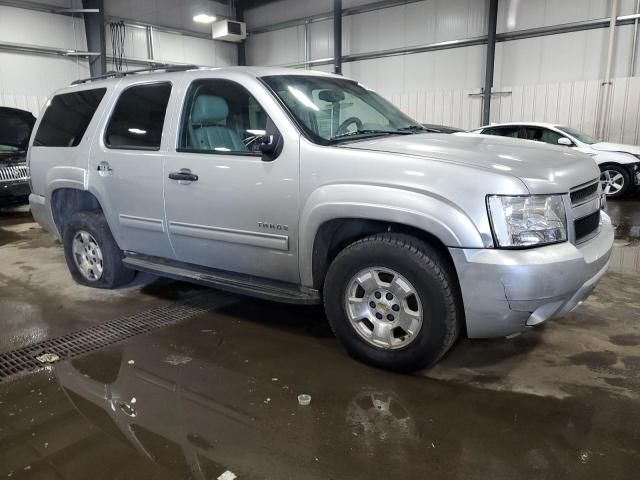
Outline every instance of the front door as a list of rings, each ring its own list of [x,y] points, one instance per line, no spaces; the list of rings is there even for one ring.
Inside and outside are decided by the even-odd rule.
[[[160,149],[167,107],[172,88],[170,82],[147,82],[129,86],[123,90],[115,101],[103,137],[98,135],[91,152],[89,169],[90,181],[100,197],[103,209],[116,241],[121,249],[161,257],[173,257],[164,219],[163,178],[163,165],[165,153]]]
[[[164,173],[166,217],[171,241],[178,260],[197,265],[291,282],[299,282],[297,255],[299,156],[297,145],[285,141],[281,153],[274,160],[264,161],[258,149],[261,138],[266,134],[276,133],[276,127],[255,97],[243,86],[230,79],[195,79],[187,90],[178,132],[178,147],[166,160]]]

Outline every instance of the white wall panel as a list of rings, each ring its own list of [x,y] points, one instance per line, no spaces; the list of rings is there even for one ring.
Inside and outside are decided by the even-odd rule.
[[[154,31],[154,59],[167,62],[190,63],[205,66],[222,66],[237,65],[237,46],[234,44],[188,36],[167,33]]]
[[[326,13],[332,10],[333,4],[333,0],[281,0],[275,2],[269,3],[263,6],[248,10],[245,14],[245,22],[252,28],[274,24],[288,20]]]
[[[49,97],[54,91],[67,85],[79,78],[85,78],[89,76],[89,67],[86,61],[68,57],[58,57],[25,55],[20,53],[0,52],[0,106],[14,107],[28,110],[37,116]]]
[[[495,84],[518,85],[603,78],[605,62],[607,52],[608,32],[606,28],[505,42],[501,42],[496,45]],[[619,26],[617,32],[613,75],[619,77],[628,75],[631,57],[631,47],[633,35],[633,25]]]
[[[469,0],[430,0],[343,17],[343,51],[344,55],[426,44],[431,43],[480,36],[484,34],[486,27],[485,11],[486,7],[485,2]]]
[[[343,71],[345,75],[356,79],[379,91],[391,93],[401,91],[412,92],[452,90],[477,88],[482,84],[483,78],[482,74],[485,46],[470,47],[409,55],[391,57],[343,63]]]
[[[607,18],[610,13],[610,0],[500,0],[499,6],[497,27],[499,32],[518,30],[595,19]],[[635,0],[620,0],[619,15],[625,15],[635,13]]]
[[[145,28],[126,27],[125,32],[125,40],[124,47],[127,57],[144,59],[148,57],[147,40],[147,33]],[[113,54],[111,33],[110,29],[107,25],[106,30],[106,47],[108,56]]]
[[[300,62],[304,61],[305,54],[304,49],[304,27],[299,26],[286,29],[249,36],[246,42],[246,47],[247,63],[250,65],[279,65]]]
[[[602,87],[598,80],[581,81],[505,87],[500,88],[504,91],[510,91],[511,95],[502,95],[494,99],[491,118],[491,122],[534,121],[566,124],[592,135],[595,135],[597,120],[597,109]],[[622,77],[614,80],[613,85],[605,139],[610,141],[637,144],[640,139],[640,77]]]
[[[608,29],[602,29],[497,43],[494,91],[511,91],[511,95],[494,95],[491,121],[533,120],[565,123],[589,133],[594,133],[608,41]],[[480,126],[482,101],[479,93],[484,81],[485,46],[464,48],[343,63],[343,73],[378,91],[420,121],[447,124],[464,128]],[[426,0],[405,5],[348,16],[343,19],[343,54],[348,55],[485,35],[488,2],[483,0]],[[510,31],[608,17],[611,0],[500,0],[498,31]],[[640,77],[629,78],[629,72],[633,26],[618,27],[614,64],[614,81],[607,139],[636,143],[640,140]],[[247,57],[250,64],[268,65],[300,62],[304,60],[304,26],[252,36],[247,42]],[[282,0],[276,3],[250,11],[246,17],[249,28],[331,11],[332,0],[305,1]],[[332,57],[332,22],[324,21],[310,26],[311,58]],[[620,0],[620,15],[635,13],[635,0]],[[370,3],[370,0],[343,0],[344,8]],[[640,72],[640,47],[636,53],[636,73]],[[316,68],[331,72],[331,65]]]
[[[86,42],[83,19],[16,8],[0,6],[0,41],[37,45],[68,49],[86,49]]]
[[[88,61],[76,57],[48,56],[0,51],[0,105],[26,109],[37,115],[50,95],[56,90],[69,84],[76,79],[89,76]],[[8,7],[0,7],[0,41],[76,50],[86,50],[86,41],[83,20],[78,18]],[[70,6],[67,2],[62,6]],[[59,4],[46,2],[55,5]]]
[[[309,24],[310,50],[310,59],[317,59],[333,57],[334,42],[333,39],[333,25],[332,21],[322,21]],[[302,27],[302,32],[303,46],[304,44],[304,27]]]
[[[107,15],[127,19],[134,19],[142,22],[190,30],[202,33],[211,33],[211,25],[193,22],[193,16],[201,13],[228,17],[230,13],[228,6],[216,1],[206,0],[105,0],[105,8]]]

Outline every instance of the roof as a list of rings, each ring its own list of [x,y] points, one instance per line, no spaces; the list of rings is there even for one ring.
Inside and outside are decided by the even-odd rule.
[[[167,79],[179,75],[185,75],[201,76],[202,73],[207,71],[226,72],[230,71],[243,73],[255,77],[259,77],[273,75],[295,75],[343,77],[329,73],[318,71],[278,67],[246,66],[218,67],[200,67],[195,65],[173,66],[165,65],[147,69],[134,70],[127,72],[110,72],[102,76],[78,80],[74,82],[66,88],[80,87],[86,85],[91,85],[92,89],[98,86],[106,86],[126,81],[126,83],[134,83],[142,78],[149,79]]]
[[[550,128],[556,128],[562,124],[557,124],[546,122],[532,122],[524,121],[522,122],[515,122],[499,123],[484,125],[473,130],[476,130],[493,127],[504,126],[516,126],[514,125],[523,126],[521,125],[528,126],[532,126]]]

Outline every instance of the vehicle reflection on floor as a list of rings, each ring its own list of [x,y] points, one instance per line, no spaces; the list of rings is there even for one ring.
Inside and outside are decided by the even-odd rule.
[[[608,202],[608,211],[611,216],[615,229],[616,238],[611,258],[610,271],[623,274],[631,275],[640,274],[640,201],[635,200],[625,199],[626,200],[612,201]]]
[[[395,472],[406,478],[420,478],[427,471],[447,472],[437,478],[538,478],[542,476],[570,474],[577,478],[634,477],[628,466],[640,466],[640,453],[632,447],[640,427],[640,416],[631,414],[623,423],[617,417],[632,408],[632,402],[598,395],[562,400],[502,392],[489,392],[416,377],[386,374],[345,359],[332,343],[320,340],[316,345],[281,331],[278,336],[266,335],[260,324],[227,322],[224,329],[213,333],[207,326],[206,317],[154,334],[151,339],[138,338],[121,347],[56,366],[55,375],[72,403],[91,423],[114,438],[120,438],[140,454],[184,478],[214,478],[227,469],[244,478],[391,478]],[[298,406],[296,396],[303,392],[313,395],[310,407]]]

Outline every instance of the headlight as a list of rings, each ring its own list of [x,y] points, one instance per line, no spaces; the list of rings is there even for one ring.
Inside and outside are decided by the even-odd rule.
[[[542,245],[566,241],[567,237],[566,217],[563,201],[561,195],[541,196],[505,196],[495,195],[488,197],[489,214],[494,235],[498,247],[519,248]]]

